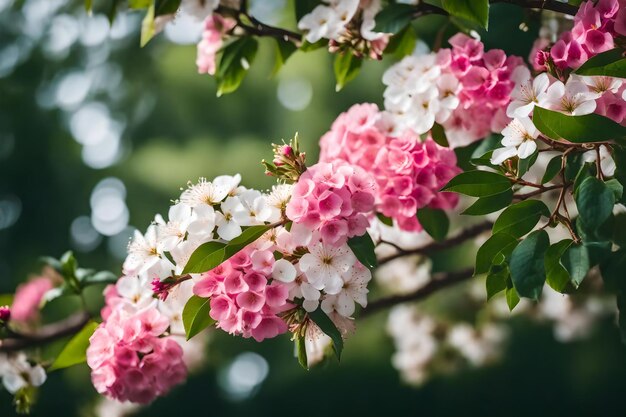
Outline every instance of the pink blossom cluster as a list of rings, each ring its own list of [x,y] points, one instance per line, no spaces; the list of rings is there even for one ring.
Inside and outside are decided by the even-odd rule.
[[[346,112],[341,114],[333,124],[331,130],[320,139],[320,162],[344,161],[367,170],[373,175],[377,186],[373,188],[375,199],[375,210],[386,216],[396,220],[400,228],[409,231],[420,231],[421,227],[416,217],[417,209],[428,206],[434,208],[449,209],[455,208],[459,197],[453,193],[438,192],[448,181],[460,171],[456,164],[456,156],[452,150],[439,146],[430,138],[422,142],[418,135],[407,129],[400,137],[388,136],[385,121],[375,104],[358,104],[353,106]]]
[[[461,133],[464,138],[459,143],[464,145],[485,137],[492,132],[499,132],[510,121],[506,116],[506,108],[510,100],[510,95],[515,85],[512,75],[515,69],[524,63],[519,56],[507,56],[503,50],[495,49],[485,51],[483,43],[460,32],[449,39],[452,48],[440,50],[437,55],[437,62],[443,74],[450,73],[458,79],[459,87],[456,93],[460,103],[444,124],[445,129]]]
[[[545,69],[549,59],[561,70],[569,68],[574,69],[579,67],[590,58],[598,54],[609,50],[615,47],[614,37],[620,36],[626,36],[626,0],[599,0],[598,2],[586,1],[580,7],[574,19],[574,25],[571,31],[564,32],[556,43],[550,48],[549,53],[543,49],[536,53],[533,64],[537,68]]]
[[[16,291],[11,308],[11,317],[13,321],[26,322],[31,321],[37,318],[40,304],[46,293],[53,288],[53,283],[48,277],[38,277],[20,285]]]
[[[120,401],[129,401],[143,404],[151,402],[158,396],[166,394],[173,386],[180,383],[186,378],[187,369],[183,361],[183,349],[170,337],[161,337],[169,326],[169,320],[154,307],[136,311],[125,309],[113,309],[102,324],[96,330],[90,339],[90,345],[87,351],[87,362],[92,371],[92,382],[99,393]]]
[[[210,299],[210,316],[217,321],[217,327],[231,334],[241,335],[246,338],[252,337],[259,342],[267,338],[272,338],[287,331],[287,324],[277,315],[281,312],[293,307],[287,300],[289,293],[288,287],[281,282],[275,280],[270,283],[268,279],[271,275],[274,264],[274,253],[269,250],[258,250],[248,246],[214,269],[202,275],[201,279],[194,285],[194,293],[198,296]]]
[[[321,162],[308,168],[300,177],[294,187],[292,196],[286,208],[286,214],[288,218],[298,224],[303,225],[312,231],[319,231],[322,241],[325,245],[340,246],[346,243],[348,238],[363,235],[369,225],[368,216],[374,209],[376,184],[374,180],[366,171],[356,164],[351,165],[343,161],[334,160]]]
[[[207,73],[214,76],[216,70],[216,56],[218,52],[222,47],[224,35],[235,27],[236,23],[233,19],[225,18],[220,15],[215,13],[208,16],[205,20],[201,39],[197,46],[197,56],[196,63],[199,73]]]

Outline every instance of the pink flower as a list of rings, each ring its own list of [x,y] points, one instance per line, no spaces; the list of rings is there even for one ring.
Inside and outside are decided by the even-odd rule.
[[[17,289],[11,307],[11,311],[12,319],[15,321],[25,322],[35,320],[38,316],[39,306],[46,292],[53,288],[52,282],[49,278],[43,277],[39,277],[20,285]]]
[[[223,37],[231,30],[235,27],[236,23],[233,19],[225,18],[218,14],[211,14],[205,19],[204,28],[201,39],[197,46],[197,56],[196,63],[199,73],[207,73],[214,76],[216,70],[216,56],[223,43]]]

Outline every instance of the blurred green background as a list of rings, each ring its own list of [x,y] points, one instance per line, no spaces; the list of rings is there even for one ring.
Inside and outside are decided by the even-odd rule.
[[[273,64],[273,44],[265,39],[252,70],[237,93],[217,99],[213,78],[195,73],[195,45],[187,44],[190,37],[182,23],[140,50],[138,30],[141,18],[137,13],[120,17],[111,29],[103,14],[86,17],[81,4],[64,0],[0,0],[0,293],[12,292],[16,285],[41,268],[36,259],[42,255],[60,256],[67,248],[74,250],[83,266],[120,272],[127,242],[134,227],[144,230],[156,213],[163,213],[189,179],[241,172],[246,186],[265,188],[271,185],[260,164],[260,159],[270,157],[270,143],[290,138],[297,131],[311,162],[317,158],[317,141],[339,114],[354,103],[368,101],[382,104],[381,74],[391,61],[366,63],[360,76],[340,93],[335,93],[331,57],[324,51],[295,55],[276,78],[269,78]],[[515,318],[513,338],[502,362],[487,368],[437,376],[418,389],[404,385],[389,361],[394,348],[384,329],[385,313],[359,321],[357,335],[348,341],[341,367],[333,363],[306,373],[292,357],[292,346],[286,337],[260,344],[215,333],[207,350],[207,365],[184,385],[139,413],[143,416],[197,415],[224,416],[305,416],[520,415],[624,415],[624,377],[626,373],[626,354],[611,323],[603,323],[592,340],[564,345],[554,342],[550,328]],[[83,366],[50,375],[33,415],[53,417],[88,416],[97,396],[88,381],[88,370]],[[488,48],[498,47],[526,57],[538,30],[538,19],[513,6],[497,5],[492,10],[491,31],[482,37]],[[286,16],[290,6],[283,0],[258,0],[252,3],[262,21],[294,25]],[[258,382],[237,392],[229,378],[233,361],[243,352],[257,352],[252,365],[241,372]],[[431,42],[444,20],[428,16],[414,25],[426,43]],[[0,391],[0,417],[14,415],[9,394]],[[450,269],[459,255],[439,256]],[[104,10],[107,2],[93,2]]]

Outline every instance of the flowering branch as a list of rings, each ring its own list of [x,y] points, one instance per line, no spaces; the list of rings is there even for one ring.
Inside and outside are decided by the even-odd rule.
[[[439,290],[443,289],[467,280],[473,276],[473,268],[470,268],[453,272],[435,274],[427,285],[409,294],[397,295],[379,299],[369,303],[368,307],[362,311],[360,317],[365,317],[386,308],[399,304],[412,301],[418,301],[426,298]]]
[[[379,260],[378,264],[381,265],[401,257],[411,255],[427,255],[456,246],[486,231],[490,230],[493,225],[493,223],[487,221],[470,227],[466,229],[457,235],[444,241],[436,241],[424,246],[418,248],[406,250],[400,250],[396,253],[383,258]]]
[[[77,333],[86,325],[90,318],[88,312],[81,312],[73,315],[64,320],[41,327],[37,332],[30,333],[12,332],[12,337],[0,340],[0,352],[8,352],[17,351],[33,347],[40,346],[45,344]]]

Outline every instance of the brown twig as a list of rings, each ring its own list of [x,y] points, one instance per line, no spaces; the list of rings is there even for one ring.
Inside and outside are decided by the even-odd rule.
[[[563,187],[563,184],[557,184],[555,185],[549,186],[539,189],[523,194],[517,194],[513,196],[513,199],[516,200],[522,201],[535,196],[542,194],[546,192],[555,190]]]
[[[90,318],[88,312],[81,312],[73,315],[64,320],[44,326],[35,332],[29,333],[21,333],[14,332],[12,337],[0,340],[0,352],[10,352],[40,346],[77,333],[86,325]]]
[[[412,301],[418,301],[426,298],[439,290],[449,287],[469,279],[473,276],[473,269],[468,268],[463,270],[452,272],[434,274],[432,280],[425,286],[413,292],[408,294],[391,296],[372,301],[361,313],[360,317],[366,317],[380,310],[399,304]]]
[[[554,0],[490,0],[490,4],[499,3],[504,3],[516,5],[525,8],[531,8],[554,11],[560,13],[571,15],[575,15],[578,11],[578,7],[559,1]]]
[[[470,227],[464,230],[459,234],[444,241],[436,241],[424,246],[415,249],[401,250],[396,253],[383,258],[379,260],[378,264],[382,265],[393,260],[404,256],[415,255],[427,255],[454,247],[488,230],[494,225],[490,222],[485,222]]]

